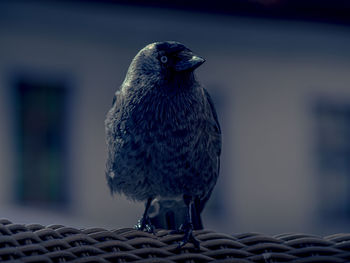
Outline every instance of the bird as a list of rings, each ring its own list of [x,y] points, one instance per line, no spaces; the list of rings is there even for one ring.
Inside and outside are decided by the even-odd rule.
[[[186,215],[177,232],[184,234],[183,239],[179,244],[180,248],[189,241],[197,247],[201,246],[193,234],[193,222],[197,220],[212,192],[219,176],[221,147],[221,130],[214,104],[208,92],[199,82],[194,74],[194,70],[204,63],[205,59],[197,55],[183,44],[175,41],[163,41],[149,44],[140,50],[132,60],[123,82],[114,95],[112,105],[106,116],[105,126],[107,150],[106,173],[107,183],[112,194],[123,194],[129,199],[134,201],[145,202],[145,209],[142,217],[136,226],[138,230],[154,231],[149,215],[149,211],[152,201],[163,198],[171,199],[182,198],[186,208]]]

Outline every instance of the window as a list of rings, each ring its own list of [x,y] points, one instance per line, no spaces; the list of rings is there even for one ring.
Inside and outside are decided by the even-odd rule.
[[[317,157],[320,191],[319,190],[320,209],[323,216],[335,218],[350,218],[350,104],[334,103],[321,101],[316,104],[315,110],[317,129]]]
[[[64,84],[56,81],[50,82],[25,79],[20,79],[15,84],[15,99],[16,111],[15,120],[16,126],[15,133],[15,137],[17,148],[16,155],[16,168],[17,172],[16,176],[15,189],[16,201],[21,204],[25,204],[45,206],[54,205],[63,206],[67,204],[67,184],[66,135],[66,115],[67,89]]]

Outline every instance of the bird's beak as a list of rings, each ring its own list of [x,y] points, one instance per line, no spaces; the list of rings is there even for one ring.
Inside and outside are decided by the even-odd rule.
[[[177,71],[194,70],[205,62],[205,59],[202,58],[196,55],[195,55],[191,52],[185,51],[183,51],[179,53],[179,58],[180,56],[181,60],[175,64],[175,70]]]

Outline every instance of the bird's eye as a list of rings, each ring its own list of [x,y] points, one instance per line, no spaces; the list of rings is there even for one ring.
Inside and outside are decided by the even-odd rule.
[[[168,59],[167,56],[162,56],[160,59],[160,60],[163,64],[167,63]]]

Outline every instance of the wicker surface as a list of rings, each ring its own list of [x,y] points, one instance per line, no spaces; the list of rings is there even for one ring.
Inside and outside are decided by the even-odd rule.
[[[254,233],[228,235],[206,230],[195,231],[195,235],[201,242],[200,251],[196,251],[192,244],[187,244],[181,249],[177,250],[177,244],[183,236],[170,234],[165,230],[158,230],[155,235],[127,228],[111,231],[100,228],[85,229],[81,230],[60,225],[43,226],[36,224],[25,225],[15,224],[3,218],[0,222],[0,262],[136,262],[140,263],[205,262],[260,262],[264,263],[277,262],[328,262],[332,263],[343,262],[350,262],[350,234],[338,234],[325,237],[321,237],[303,234],[283,234],[275,236],[270,236]]]

